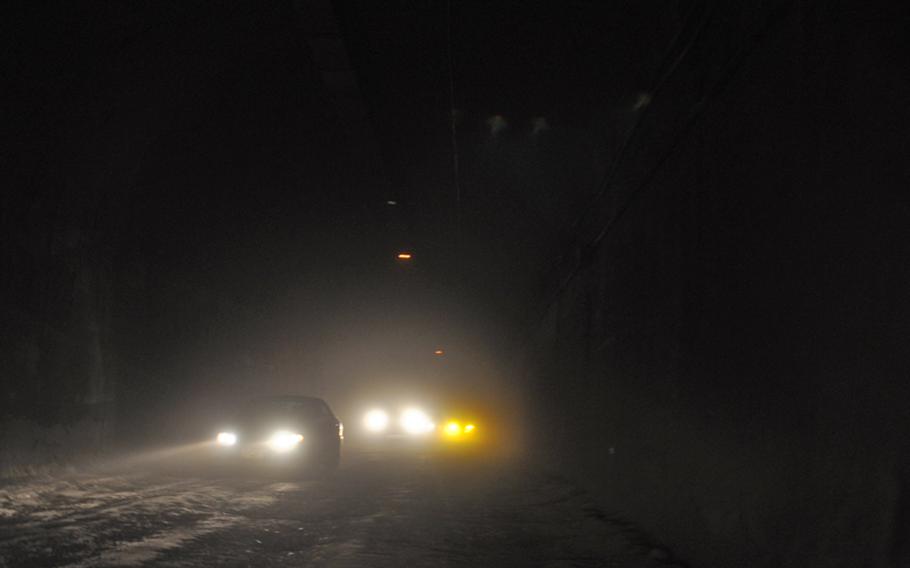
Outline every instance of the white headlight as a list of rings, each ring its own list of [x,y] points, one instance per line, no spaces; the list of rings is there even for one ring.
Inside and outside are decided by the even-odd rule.
[[[237,440],[236,434],[229,432],[219,432],[216,438],[217,445],[226,446],[232,446],[236,444]]]
[[[383,431],[388,427],[389,417],[385,411],[378,409],[368,411],[364,418],[364,425],[366,429],[372,432],[379,432]]]
[[[427,414],[418,409],[408,409],[403,412],[400,419],[401,426],[408,434],[423,434],[431,432],[435,427]]]
[[[303,436],[300,434],[282,430],[274,433],[268,441],[268,444],[271,449],[277,452],[286,452],[293,449],[303,440]]]

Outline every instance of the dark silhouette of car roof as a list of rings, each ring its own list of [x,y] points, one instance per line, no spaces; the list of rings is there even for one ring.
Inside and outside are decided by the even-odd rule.
[[[276,396],[266,396],[253,398],[244,405],[242,412],[248,416],[274,412],[299,412],[312,413],[323,416],[332,416],[333,414],[328,404],[322,399],[317,397],[294,395],[280,395]]]
[[[285,401],[292,402],[296,401],[303,402],[313,402],[326,403],[323,399],[317,397],[298,395],[275,395],[271,396],[264,396],[252,398],[250,402],[266,402],[273,401],[280,402]]]

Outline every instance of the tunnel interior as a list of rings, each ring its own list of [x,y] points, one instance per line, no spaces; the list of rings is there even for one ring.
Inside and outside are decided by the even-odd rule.
[[[6,478],[42,465],[79,463],[151,448],[193,448],[244,401],[264,395],[297,394],[323,397],[346,427],[351,447],[369,443],[363,414],[373,408],[426,408],[440,424],[463,415],[489,433],[487,448],[570,481],[693,566],[901,566],[910,559],[907,381],[908,278],[907,133],[906,10],[883,3],[813,2],[713,2],[495,3],[322,0],[216,3],[196,0],[181,3],[16,5],[4,8],[5,117],[0,252],[0,473]]]

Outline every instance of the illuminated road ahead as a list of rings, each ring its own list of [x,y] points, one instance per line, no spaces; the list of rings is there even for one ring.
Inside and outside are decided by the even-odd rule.
[[[289,480],[287,476],[203,473],[199,468],[132,467],[132,472],[82,473],[63,478],[48,478],[0,486],[0,566],[370,566],[406,567],[425,566],[600,566],[649,567],[648,550],[627,545],[618,527],[602,519],[584,495],[558,480],[529,473],[525,467],[411,452],[385,451],[349,454],[341,469],[329,479]]]

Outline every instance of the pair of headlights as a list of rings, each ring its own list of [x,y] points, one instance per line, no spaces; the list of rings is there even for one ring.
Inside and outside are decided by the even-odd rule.
[[[266,441],[266,445],[274,451],[281,453],[293,450],[296,446],[302,442],[304,438],[301,434],[285,430],[280,430],[273,433]],[[220,432],[216,438],[216,443],[221,446],[228,447],[236,445],[237,441],[237,435],[232,432]]]
[[[442,431],[448,436],[453,438],[465,435],[472,435],[476,430],[475,424],[471,423],[461,424],[460,422],[452,420],[447,423]]]
[[[429,416],[424,411],[414,408],[403,410],[399,417],[399,425],[407,434],[418,435],[430,433],[435,429],[435,425]],[[369,432],[380,433],[385,431],[391,426],[391,418],[387,412],[381,409],[375,409],[366,413],[364,417],[364,426]]]

